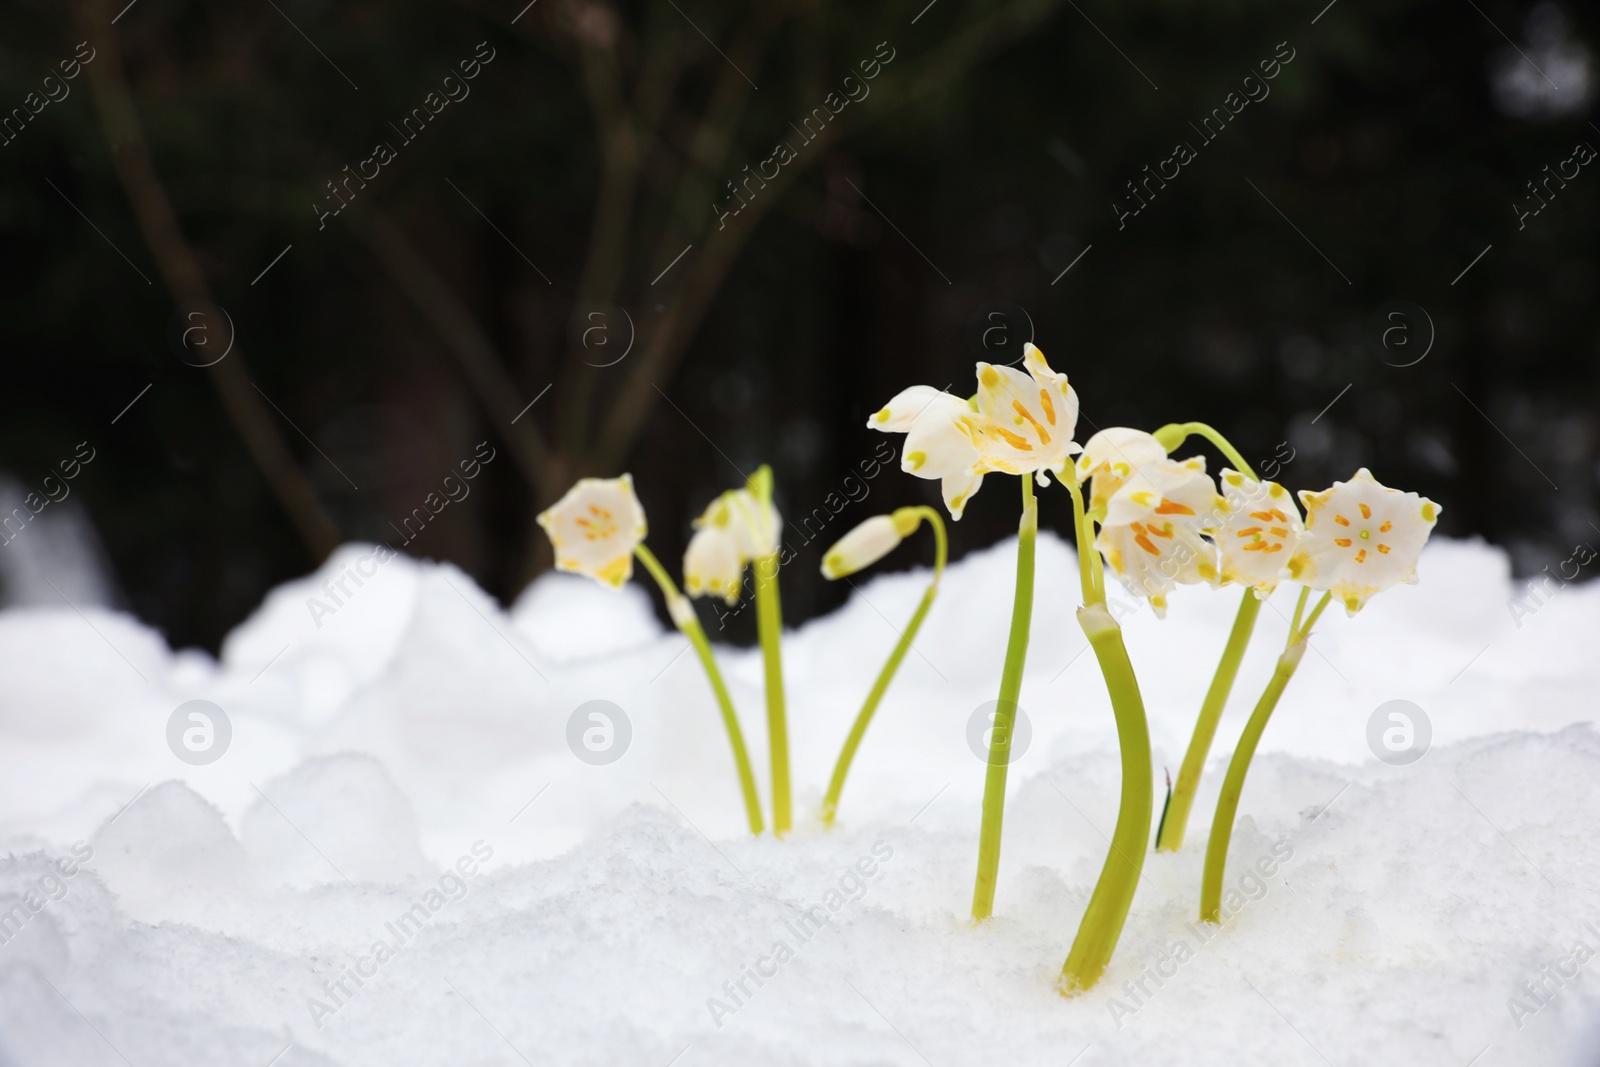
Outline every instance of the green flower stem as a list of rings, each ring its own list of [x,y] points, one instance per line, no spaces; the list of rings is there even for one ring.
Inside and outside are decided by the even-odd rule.
[[[785,695],[781,656],[782,617],[778,583],[779,555],[775,552],[753,560],[758,632],[764,660],[773,803],[773,831],[780,837],[792,827],[791,791],[787,737]]]
[[[1311,629],[1331,599],[1331,594],[1325,594],[1302,625],[1292,626],[1285,650],[1280,657],[1273,675],[1250,717],[1229,765],[1210,832],[1203,875],[1200,914],[1202,921],[1219,923],[1224,871],[1231,834],[1247,771],[1265,728],[1286,687],[1302,659]]]
[[[1094,534],[1092,524],[1086,516],[1081,490],[1073,477],[1064,477],[1061,482],[1068,489],[1073,501],[1075,538],[1079,564],[1081,589],[1084,605],[1104,604],[1105,600],[1103,567],[1098,553],[1093,546]]]
[[[1188,819],[1209,750],[1259,614],[1260,602],[1251,589],[1244,593],[1235,621],[1217,668],[1202,704],[1194,731],[1183,761],[1177,783],[1169,793],[1158,830],[1156,847],[1158,851],[1177,851],[1183,843]],[[1225,436],[1207,424],[1192,422],[1178,425],[1177,430],[1183,434],[1201,436],[1218,448],[1240,473],[1254,481],[1260,480],[1254,470]]]
[[[1107,858],[1062,971],[1061,988],[1068,994],[1088,989],[1100,979],[1118,943],[1140,877],[1149,839],[1153,809],[1153,779],[1149,732],[1141,695],[1118,625],[1103,605],[1088,605],[1078,611],[1079,622],[1093,647],[1109,691],[1117,726],[1122,765],[1121,797],[1118,817]]]
[[[1258,617],[1261,603],[1253,589],[1246,589],[1218,667],[1202,704],[1196,725],[1175,786],[1169,796],[1157,837],[1157,851],[1176,851],[1181,848],[1195,795],[1215,733]]]
[[[641,543],[635,550],[635,554],[660,587],[675,625],[688,639],[695,650],[715,695],[731,744],[752,834],[759,835],[765,827],[749,756],[734,706],[706,635],[692,607],[652,552]]]
[[[1037,521],[1037,509],[1031,473],[1021,474],[1023,506],[1020,523],[1013,613],[987,764],[982,811],[978,864],[971,915],[976,922],[991,916],[998,872],[1006,781],[1010,761],[1012,737],[1031,624]]]
[[[1253,479],[1259,480],[1253,469],[1225,436],[1209,425],[1199,422],[1181,423],[1181,430],[1187,435],[1195,435],[1203,437],[1215,446],[1234,465],[1234,469]]]
[[[933,508],[919,507],[915,511],[933,527],[936,540],[936,556],[932,578],[919,604],[872,687],[850,730],[837,761],[823,802],[822,815],[824,826],[832,827],[846,776],[869,724],[935,599],[947,558],[947,532],[941,517]]]

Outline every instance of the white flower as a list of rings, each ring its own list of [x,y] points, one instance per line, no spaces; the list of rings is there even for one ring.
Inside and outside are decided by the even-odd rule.
[[[1291,575],[1313,589],[1330,591],[1353,616],[1372,595],[1400,582],[1416,582],[1416,564],[1441,509],[1433,502],[1416,494],[1382,486],[1364,467],[1349,482],[1335,482],[1330,489],[1320,492],[1301,491],[1300,497],[1306,508],[1306,525],[1299,549],[1289,561]]]
[[[634,548],[645,538],[647,530],[645,514],[635,495],[630,474],[613,479],[584,478],[580,480],[554,505],[537,516],[537,521],[550,537],[556,553],[556,565],[561,570],[581,573],[613,588],[620,588],[631,575]]]
[[[731,604],[738,600],[743,577],[745,559],[741,557],[736,539],[727,528],[703,525],[691,538],[684,557],[684,580],[686,592],[691,596],[717,595]]]
[[[1107,503],[1120,486],[1140,467],[1167,458],[1167,450],[1152,434],[1128,427],[1110,427],[1095,433],[1089,438],[1076,462],[1076,475],[1079,482],[1092,478],[1091,493],[1088,506],[1091,510]]]
[[[1049,484],[1044,472],[1061,474],[1078,448],[1073,439],[1079,407],[1077,395],[1068,383],[1067,375],[1052,371],[1039,348],[1029,343],[1023,350],[1028,373],[978,362],[977,410],[959,418],[980,458],[971,473],[1041,474],[1041,483]]]
[[[853,574],[884,558],[918,527],[921,520],[914,509],[907,508],[890,515],[880,515],[869,518],[847,533],[825,553],[821,569],[824,576],[830,580]]]
[[[869,420],[868,427],[885,432],[899,432],[908,434],[902,453],[902,470],[919,478],[941,481],[942,498],[953,519],[960,520],[966,504],[981,486],[982,474],[971,473],[980,458],[968,432],[962,428],[959,419],[973,412],[967,401],[931,387],[918,385],[903,390]]]
[[[695,524],[696,531],[687,547],[684,560],[684,584],[689,596],[720,595],[730,604],[738,600],[746,564],[778,553],[781,520],[777,509],[748,488],[727,491],[715,498]]]
[[[1158,617],[1165,617],[1167,593],[1178,584],[1218,581],[1217,548],[1202,536],[1214,527],[1219,501],[1201,456],[1181,462],[1165,459],[1140,466],[1110,498],[1096,543],[1105,560],[1132,594],[1148,598]]]
[[[1284,576],[1304,529],[1298,510],[1284,487],[1273,481],[1257,481],[1239,472],[1224,468],[1221,475],[1223,502],[1221,521],[1213,534],[1220,552],[1222,581],[1251,586],[1262,600],[1270,595]]]

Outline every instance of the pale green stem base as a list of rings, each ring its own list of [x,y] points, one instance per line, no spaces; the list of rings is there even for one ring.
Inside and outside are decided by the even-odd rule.
[[[790,772],[787,736],[785,694],[781,657],[782,618],[778,584],[779,557],[775,553],[753,560],[758,631],[764,663],[773,803],[773,831],[779,837],[792,828],[792,810]]]
[[[932,579],[919,604],[872,687],[850,730],[835,766],[822,806],[822,818],[825,828],[833,825],[846,776],[869,724],[899,667],[910,649],[916,635],[935,599],[947,557],[947,534],[941,517],[930,508],[918,508],[936,533],[936,557]]]
[[[759,835],[765,828],[751,763],[734,706],[708,640],[690,602],[681,595],[676,585],[657,559],[644,545],[639,544],[634,553],[656,581],[666,600],[670,616],[694,648],[716,698],[731,744],[752,835]]]
[[[998,873],[1006,782],[1009,766],[1013,731],[1031,624],[1037,521],[1037,509],[1030,472],[1021,475],[1023,505],[1019,535],[1013,616],[988,756],[982,810],[978,864],[971,914],[975,922],[989,918],[992,913]]]
[[[1152,763],[1148,725],[1135,674],[1125,648],[1119,626],[1102,605],[1090,605],[1079,610],[1079,621],[1095,652],[1108,688],[1116,719],[1122,767],[1121,794],[1118,817],[1109,852],[1065,964],[1060,982],[1063,993],[1073,994],[1090,988],[1101,978],[1115,950],[1138,884],[1149,839],[1153,809]]]
[[[1216,672],[1202,704],[1193,735],[1183,761],[1177,781],[1170,795],[1158,830],[1156,847],[1158,851],[1176,851],[1182,847],[1186,825],[1209,751],[1259,613],[1261,602],[1252,589],[1246,589]]]
[[[1331,600],[1331,594],[1326,592],[1302,623],[1301,618],[1309,589],[1302,589],[1285,650],[1280,656],[1273,676],[1252,713],[1229,765],[1209,836],[1203,876],[1200,914],[1203,921],[1219,923],[1223,880],[1229,842],[1247,771],[1266,725],[1302,658],[1310,632]]]
[[[1210,832],[1204,869],[1200,909],[1201,920],[1214,923],[1219,922],[1225,864],[1233,826],[1247,771],[1265,727],[1304,653],[1305,645],[1303,637],[1296,641],[1292,636],[1290,645],[1280,657],[1272,678],[1253,711],[1231,760],[1223,785]]]

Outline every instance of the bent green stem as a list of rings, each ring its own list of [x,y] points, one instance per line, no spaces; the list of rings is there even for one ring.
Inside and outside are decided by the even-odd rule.
[[[670,576],[651,551],[641,543],[635,548],[635,554],[660,587],[674,623],[691,643],[707,676],[720,709],[733,752],[749,823],[752,834],[759,835],[764,828],[759,799],[748,753],[734,706],[706,635],[688,599],[681,594]]]
[[[915,509],[933,528],[936,540],[936,556],[932,578],[918,606],[875,681],[850,730],[837,761],[823,802],[822,815],[824,827],[832,827],[846,776],[869,724],[935,599],[947,558],[947,533],[942,519],[933,508],[920,507]]]
[[[1247,588],[1244,592],[1234,623],[1213,679],[1203,701],[1191,740],[1180,768],[1178,779],[1169,797],[1157,836],[1156,851],[1176,851],[1182,847],[1187,822],[1208,754],[1258,616],[1261,602],[1253,590]]]
[[[1280,656],[1273,675],[1250,717],[1229,765],[1210,832],[1203,875],[1200,916],[1203,921],[1217,923],[1221,921],[1222,886],[1229,843],[1248,768],[1267,724],[1285,689],[1302,659],[1311,629],[1332,598],[1326,593],[1303,623],[1292,627],[1285,650]]]
[[[1149,838],[1153,808],[1152,763],[1148,725],[1138,684],[1117,623],[1103,605],[1089,605],[1077,612],[1080,623],[1093,648],[1109,691],[1117,726],[1121,761],[1121,794],[1118,818],[1107,857],[1063,969],[1060,988],[1070,995],[1091,988],[1104,973],[1118,942],[1141,875]]]
[[[782,618],[778,583],[779,557],[776,552],[753,560],[758,632],[764,662],[773,804],[773,831],[780,837],[792,827],[791,794],[784,685],[781,657]]]
[[[1253,479],[1259,480],[1253,469],[1226,437],[1208,424],[1197,422],[1188,422],[1180,426],[1184,434],[1201,436],[1218,448],[1229,461],[1235,465],[1234,469]]]
[[[976,922],[989,918],[992,913],[998,872],[1006,781],[1011,754],[1012,735],[1030,631],[1037,527],[1037,510],[1031,472],[1021,475],[1023,506],[1019,527],[1015,593],[1011,626],[989,749],[982,810],[978,864],[971,915]]]

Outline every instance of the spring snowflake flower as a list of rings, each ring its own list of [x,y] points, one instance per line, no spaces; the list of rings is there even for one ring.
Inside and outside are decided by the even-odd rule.
[[[1306,508],[1305,532],[1289,564],[1291,575],[1312,589],[1329,590],[1353,616],[1372,595],[1398,583],[1416,583],[1416,563],[1441,510],[1432,500],[1383,486],[1363,467],[1348,482],[1335,482],[1330,489],[1319,492],[1301,491],[1300,497]]]
[[[550,537],[556,553],[556,566],[561,570],[579,573],[618,590],[631,576],[634,550],[646,536],[647,524],[643,509],[635,495],[630,474],[612,479],[582,478],[554,505],[537,516],[537,521]]]
[[[1218,525],[1213,534],[1220,553],[1222,582],[1252,586],[1258,598],[1264,599],[1272,593],[1288,570],[1288,565],[1300,541],[1304,529],[1300,515],[1286,489],[1276,482],[1256,480],[1226,467],[1220,476],[1223,493]]]
[[[1027,374],[1008,367],[977,363],[978,387],[975,412],[967,412],[959,420],[980,458],[972,473],[1038,474],[1042,484],[1049,484],[1045,472],[1061,474],[1079,449],[1073,440],[1080,403],[1066,376],[1051,369],[1040,349],[1028,342],[1023,350]]]
[[[907,434],[902,454],[901,470],[920,478],[940,481],[943,500],[952,518],[959,521],[966,504],[981,486],[983,474],[971,472],[980,459],[967,430],[963,429],[960,420],[973,412],[967,401],[932,387],[919,385],[903,390],[869,420],[868,427],[879,431]]]
[[[873,516],[865,520],[846,534],[827,551],[821,565],[822,574],[830,580],[854,574],[879,561],[891,552],[920,525],[921,519],[914,508],[905,508],[893,514]]]
[[[776,508],[762,501],[747,488],[726,491],[713,501],[695,524],[696,530],[687,547],[684,560],[684,581],[686,592],[691,596],[719,595],[730,604],[738,601],[746,564],[777,553],[781,520]]]
[[[1089,438],[1076,462],[1076,473],[1079,483],[1092,478],[1088,508],[1093,509],[1106,504],[1112,496],[1140,467],[1167,458],[1167,450],[1151,433],[1127,427],[1110,427],[1095,433]]]
[[[1220,503],[1201,456],[1180,462],[1164,459],[1141,466],[1111,495],[1095,546],[1132,595],[1146,597],[1159,618],[1166,616],[1166,594],[1178,584],[1217,583],[1219,576],[1216,547],[1202,536],[1214,528]]]

